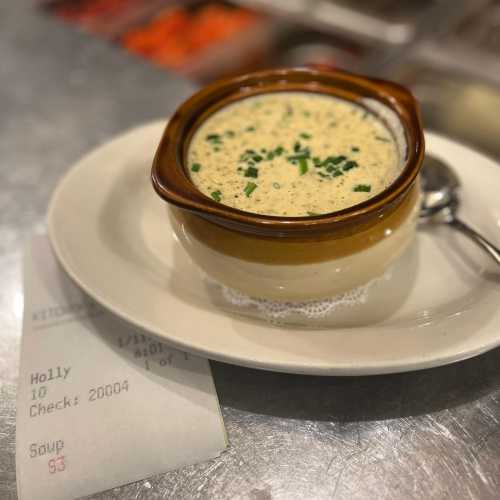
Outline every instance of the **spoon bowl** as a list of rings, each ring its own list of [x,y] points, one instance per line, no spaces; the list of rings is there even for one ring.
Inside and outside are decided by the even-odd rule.
[[[421,170],[422,188],[422,197],[419,218],[420,223],[447,224],[465,234],[490,255],[496,263],[500,265],[500,250],[494,245],[457,217],[457,213],[460,203],[459,192],[460,180],[453,170],[443,161],[433,156],[427,155],[425,159]]]
[[[446,165],[443,161],[435,157],[428,155],[424,161],[421,174],[422,180],[422,197],[420,215],[420,219],[430,219],[439,212],[443,210],[449,211],[458,207],[458,196],[457,192],[460,187],[460,180],[453,170]]]

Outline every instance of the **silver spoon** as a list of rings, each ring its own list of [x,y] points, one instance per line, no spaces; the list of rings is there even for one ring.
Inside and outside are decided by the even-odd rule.
[[[457,191],[460,186],[460,182],[457,176],[450,167],[441,160],[429,155],[427,155],[424,161],[421,172],[423,193],[419,218],[421,222],[438,223],[442,223],[447,224],[463,233],[467,236],[490,255],[496,263],[500,265],[500,249],[494,245],[457,217],[456,213],[460,203]]]

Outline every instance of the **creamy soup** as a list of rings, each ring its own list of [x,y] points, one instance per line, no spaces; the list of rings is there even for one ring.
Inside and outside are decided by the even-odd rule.
[[[379,193],[391,184],[400,172],[399,150],[392,134],[378,118],[364,108],[347,101],[325,95],[302,92],[276,92],[243,99],[220,110],[205,121],[194,134],[188,152],[188,167],[192,180],[199,190],[217,202],[249,212],[278,216],[312,216],[340,210],[359,203]]]

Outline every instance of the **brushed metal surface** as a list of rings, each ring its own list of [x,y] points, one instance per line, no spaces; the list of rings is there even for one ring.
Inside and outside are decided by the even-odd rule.
[[[390,376],[345,378],[296,376],[257,371],[216,363],[212,367],[231,447],[218,458],[89,497],[96,500],[109,499],[319,499],[495,499],[500,497],[500,349],[477,358],[443,368]],[[15,499],[15,400],[22,313],[21,252],[23,241],[34,231],[44,230],[45,212],[50,193],[68,166],[87,150],[125,128],[169,113],[192,89],[190,85],[124,55],[35,12],[31,0],[0,3],[0,284],[0,499]]]

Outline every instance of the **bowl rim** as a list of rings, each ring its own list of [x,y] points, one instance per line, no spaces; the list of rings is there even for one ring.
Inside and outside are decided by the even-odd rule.
[[[180,106],[168,122],[154,157],[151,173],[151,180],[156,193],[164,200],[180,208],[191,211],[212,222],[230,229],[261,236],[275,237],[298,236],[313,233],[332,233],[347,226],[372,222],[387,210],[394,210],[415,182],[424,156],[425,144],[418,103],[409,90],[396,83],[337,70],[328,70],[312,68],[281,68],[243,74],[219,80],[204,87],[189,98]],[[190,139],[201,123],[221,108],[235,101],[255,95],[279,91],[304,91],[320,93],[342,98],[363,106],[363,100],[369,98],[377,100],[395,112],[404,130],[407,149],[407,153],[401,174],[382,192],[360,203],[335,212],[306,217],[287,217],[264,215],[240,210],[217,202],[202,193],[191,180],[185,162]]]

